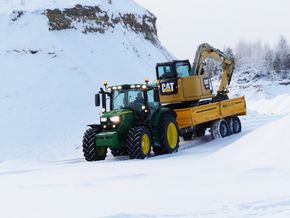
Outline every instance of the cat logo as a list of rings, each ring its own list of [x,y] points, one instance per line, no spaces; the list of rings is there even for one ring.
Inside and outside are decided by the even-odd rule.
[[[161,85],[161,89],[163,93],[169,93],[174,92],[174,82],[169,82],[171,83],[162,83]]]

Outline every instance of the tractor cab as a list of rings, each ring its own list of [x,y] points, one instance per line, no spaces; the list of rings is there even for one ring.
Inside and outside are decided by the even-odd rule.
[[[110,100],[109,105],[109,111],[124,109],[129,109],[141,112],[141,111],[148,112],[151,110],[154,110],[159,107],[160,103],[159,102],[159,94],[158,89],[155,85],[141,84],[134,84],[132,85],[123,85],[108,87],[105,92],[101,87],[100,93],[96,95],[95,103],[97,107],[102,104],[102,112],[108,111],[107,106],[107,100]],[[100,100],[102,96],[102,101]]]

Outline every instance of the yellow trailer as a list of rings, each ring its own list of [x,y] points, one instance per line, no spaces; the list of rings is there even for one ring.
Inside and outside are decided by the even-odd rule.
[[[180,134],[186,140],[190,140],[194,136],[200,136],[204,135],[207,128],[210,128],[210,131],[213,138],[223,137],[240,132],[241,130],[241,123],[238,116],[246,115],[246,103],[244,97],[239,97],[231,99],[191,107],[179,109],[174,109],[177,116],[177,122],[180,129]]]

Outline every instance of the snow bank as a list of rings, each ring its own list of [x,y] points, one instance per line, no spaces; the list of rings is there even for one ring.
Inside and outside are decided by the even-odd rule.
[[[268,123],[268,124],[261,127],[240,138],[240,139],[219,151],[214,154],[213,156],[217,164],[222,163],[225,161],[228,163],[230,168],[241,169],[248,169],[267,170],[276,168],[285,169],[289,169],[289,164],[290,142],[289,136],[290,122],[290,115],[289,115],[276,121]]]

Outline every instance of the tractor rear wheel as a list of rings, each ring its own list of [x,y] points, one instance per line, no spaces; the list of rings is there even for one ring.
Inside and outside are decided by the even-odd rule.
[[[83,142],[82,147],[83,145],[83,150],[84,156],[87,161],[93,161],[104,160],[106,157],[107,152],[107,148],[103,147],[97,147],[96,144],[95,139],[95,135],[100,132],[100,130],[96,128],[89,128],[84,134],[83,138]]]
[[[211,131],[211,135],[213,139],[219,138],[223,138],[229,135],[230,135],[230,129],[227,121],[223,119],[215,121],[214,121],[211,126],[210,133]]]
[[[155,147],[153,152],[157,155],[166,154],[170,153],[177,152],[179,147],[179,132],[175,117],[171,115],[168,115],[161,117],[159,125],[159,131],[158,133],[159,137],[160,147]]]
[[[127,141],[127,150],[129,155],[131,159],[144,159],[149,156],[149,155],[151,151],[151,135],[149,131],[146,127],[134,127],[129,130]]]

